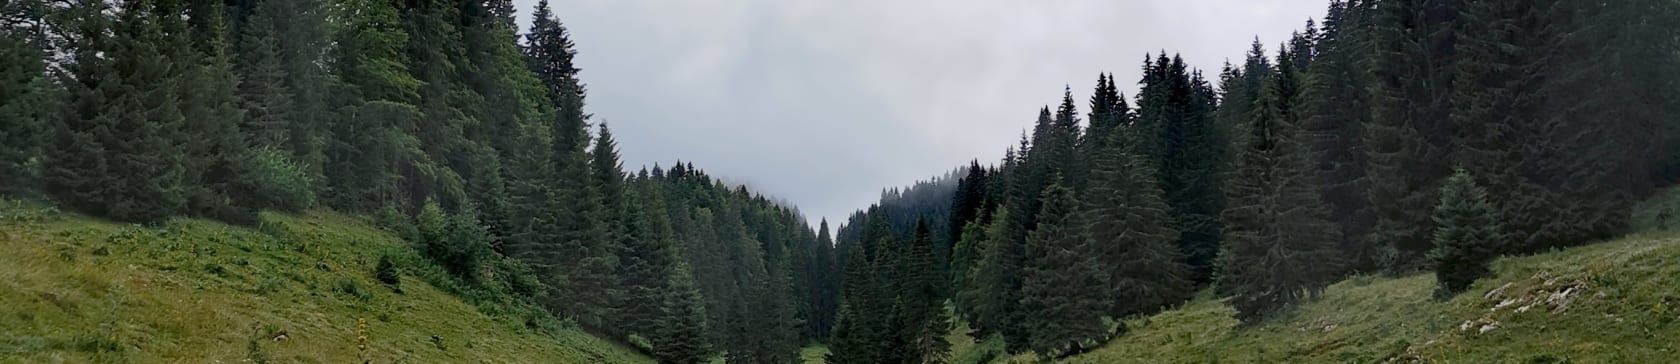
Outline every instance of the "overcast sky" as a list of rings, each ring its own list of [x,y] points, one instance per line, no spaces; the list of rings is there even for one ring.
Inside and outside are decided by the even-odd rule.
[[[715,175],[796,204],[813,223],[824,217],[838,224],[846,215],[875,201],[883,187],[906,185],[978,159],[994,163],[1036,118],[1038,107],[1059,102],[1064,85],[1071,86],[1082,113],[1098,72],[1114,72],[1128,98],[1134,96],[1144,53],[1176,52],[1214,79],[1225,60],[1239,61],[1256,36],[1272,51],[1308,19],[1321,18],[1329,0],[949,0],[551,0],[554,12],[571,31],[579,52],[577,61],[589,89],[587,110],[614,129],[627,170],[683,159]],[[524,29],[536,0],[516,0]]]

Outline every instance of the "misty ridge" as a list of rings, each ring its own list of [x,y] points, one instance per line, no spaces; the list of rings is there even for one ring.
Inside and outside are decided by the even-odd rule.
[[[1146,2],[693,3],[477,0],[8,0],[0,9],[0,278],[0,362],[113,362],[972,363],[1405,362],[1652,363],[1680,360],[1680,219],[1680,1],[1317,0]]]

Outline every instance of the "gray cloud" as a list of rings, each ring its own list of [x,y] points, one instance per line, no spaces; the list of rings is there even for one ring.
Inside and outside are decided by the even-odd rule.
[[[836,221],[876,200],[882,187],[905,185],[946,171],[969,160],[995,161],[1034,119],[1039,106],[1058,103],[1063,85],[1070,85],[1082,108],[1098,72],[1111,72],[1128,85],[1138,79],[1144,53],[1177,52],[1213,77],[1226,59],[1239,61],[1256,35],[1272,49],[1309,18],[1321,18],[1326,0],[1059,0],[1055,1],[751,0],[561,0],[553,3],[554,12],[572,32],[580,53],[577,61],[589,86],[589,110],[615,130],[627,167],[668,163],[680,158],[730,180],[749,181],[756,190],[797,203],[813,222],[825,216]],[[524,28],[536,0],[517,0]],[[1130,97],[1136,86],[1122,88]]]

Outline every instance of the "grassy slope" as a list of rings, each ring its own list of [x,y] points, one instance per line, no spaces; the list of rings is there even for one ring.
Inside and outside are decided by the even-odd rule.
[[[525,328],[517,319],[496,320],[452,295],[405,274],[401,295],[372,279],[372,268],[381,252],[407,252],[402,241],[348,217],[329,213],[312,213],[301,216],[266,214],[260,228],[239,228],[201,220],[176,219],[163,228],[144,228],[110,223],[30,205],[7,202],[0,213],[0,362],[240,362],[260,357],[281,362],[345,363],[350,362],[488,362],[627,363],[652,362],[626,348],[571,329],[556,329],[549,335]],[[358,348],[358,336],[366,334],[366,350]],[[365,320],[365,332],[358,329],[358,320]]]
[[[1323,297],[1253,327],[1239,328],[1229,305],[1204,296],[1182,307],[1128,324],[1136,329],[1093,352],[1069,360],[1076,363],[1236,363],[1294,361],[1303,362],[1390,362],[1531,363],[1594,362],[1643,363],[1672,362],[1680,353],[1680,289],[1680,237],[1679,218],[1659,220],[1657,215],[1680,206],[1680,189],[1669,190],[1635,210],[1635,234],[1607,242],[1532,256],[1502,258],[1494,263],[1494,276],[1480,280],[1468,291],[1444,302],[1431,299],[1436,279],[1429,273],[1397,278],[1355,277],[1331,286]]]

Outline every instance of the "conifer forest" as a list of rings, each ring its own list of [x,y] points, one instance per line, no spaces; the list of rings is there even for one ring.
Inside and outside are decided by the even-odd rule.
[[[1680,0],[1322,0],[1284,40],[1258,37],[1215,69],[1172,48],[1127,49],[1059,89],[1031,90],[1054,102],[990,118],[1019,130],[991,154],[954,160],[909,185],[890,185],[847,216],[814,216],[770,183],[714,173],[682,150],[662,162],[627,161],[614,130],[677,128],[593,110],[589,73],[579,62],[598,42],[570,31],[568,4],[499,0],[0,0],[0,256],[0,333],[0,362],[206,362],[910,363],[1452,362],[1680,362],[1680,233],[1669,233],[1680,180]],[[888,168],[892,161],[827,164],[818,178],[845,181],[852,168]],[[895,155],[898,144],[845,140],[846,147]],[[976,133],[937,130],[945,138],[979,138]],[[905,125],[880,134],[923,132],[923,126]],[[1220,24],[1177,24],[1216,33]],[[728,149],[739,139],[701,140]],[[1361,310],[1381,316],[1337,321]],[[1049,51],[1032,59],[1079,56]],[[1138,34],[1180,31],[1131,27]]]

